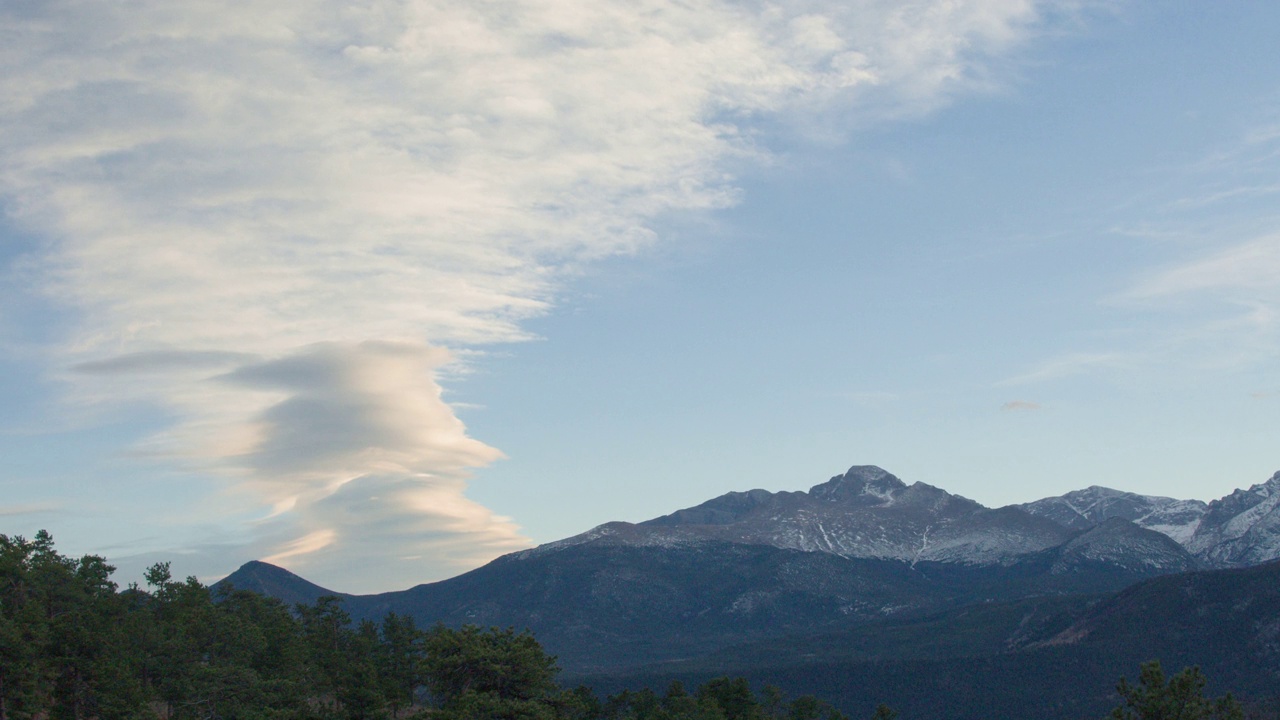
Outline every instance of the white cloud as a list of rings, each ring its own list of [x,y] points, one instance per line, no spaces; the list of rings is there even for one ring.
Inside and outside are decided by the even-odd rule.
[[[346,478],[372,471],[459,476],[467,468],[485,465],[501,456],[497,451],[467,436],[463,425],[441,399],[441,389],[432,378],[435,369],[450,359],[445,351],[424,346],[371,341],[355,346],[328,344],[308,346],[288,357],[242,366],[217,380],[264,396],[257,413],[236,415],[244,418],[244,427],[232,429],[234,435],[252,438],[250,445],[232,455],[234,463],[247,468],[251,477],[268,479],[269,483],[299,490],[321,484],[330,478]]]
[[[1231,245],[1207,256],[1164,268],[1139,281],[1119,299],[1123,303],[1167,315],[1176,323],[1165,340],[1162,355],[1182,358],[1197,368],[1221,371],[1264,367],[1273,363],[1280,345],[1280,235],[1269,235]]]
[[[1243,299],[1263,297],[1270,299],[1280,299],[1280,235],[1273,235],[1241,243],[1206,257],[1164,270],[1142,281],[1129,291],[1127,297],[1135,299],[1158,298],[1205,291],[1216,291],[1228,293]]]
[[[524,339],[523,320],[548,310],[565,278],[596,258],[634,251],[652,241],[649,221],[671,210],[719,208],[735,200],[731,166],[764,155],[752,117],[871,119],[926,112],[960,91],[987,83],[984,63],[1034,33],[1041,9],[1030,0],[734,3],[600,0],[261,2],[224,6],[186,0],[146,0],[125,4],[51,0],[0,6],[0,192],[10,217],[47,243],[32,261],[45,294],[79,313],[76,328],[51,352],[81,402],[149,400],[172,410],[179,420],[145,448],[156,456],[228,475],[247,500],[276,508],[262,553],[330,576],[359,557],[366,582],[376,584],[390,547],[436,552],[441,560],[418,566],[418,581],[524,543],[511,524],[464,498],[465,471],[497,458],[498,452],[471,438],[439,397],[440,349]],[[347,495],[372,484],[394,488],[395,505]],[[361,536],[379,537],[381,556]]]

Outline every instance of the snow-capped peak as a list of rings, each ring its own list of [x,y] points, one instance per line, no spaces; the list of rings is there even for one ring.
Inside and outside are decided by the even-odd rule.
[[[908,487],[903,481],[877,466],[853,466],[843,475],[835,476],[826,482],[811,488],[808,494],[813,498],[833,502],[854,500],[864,498],[873,498],[876,504],[891,503],[897,493]]]

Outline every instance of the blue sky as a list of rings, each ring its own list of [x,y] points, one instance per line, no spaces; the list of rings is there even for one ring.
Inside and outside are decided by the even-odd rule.
[[[128,574],[159,558],[211,580],[251,558],[267,558],[340,591],[385,590],[450,576],[508,551],[573,534],[610,519],[642,520],[734,489],[804,489],[853,464],[874,464],[997,507],[1096,484],[1152,494],[1213,499],[1279,470],[1280,125],[1279,10],[1267,3],[791,2],[764,4],[520,0],[468,3],[369,1],[260,3],[213,15],[196,2],[141,3],[132,12],[55,1],[0,9],[0,204],[0,364],[0,533],[51,531],[66,551],[106,553]]]

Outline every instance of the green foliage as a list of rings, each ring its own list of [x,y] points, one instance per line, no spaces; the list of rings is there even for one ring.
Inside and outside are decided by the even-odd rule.
[[[602,707],[587,687],[563,692],[556,683],[557,665],[528,632],[470,627],[418,630],[410,618],[391,614],[380,624],[365,621],[355,627],[337,596],[292,608],[254,593],[223,587],[216,595],[194,578],[175,580],[167,563],[156,564],[145,572],[146,588],[133,586],[121,592],[110,579],[113,568],[98,556],[70,559],[55,552],[51,536],[41,531],[34,540],[0,535],[0,720],[128,720],[163,717],[167,720],[391,720],[425,714],[442,720],[478,718],[520,720],[598,720]],[[424,692],[433,700],[423,705]]]
[[[900,714],[893,710],[886,705],[882,703],[876,707],[870,720],[897,720]]]
[[[808,695],[800,696],[787,703],[778,687],[766,685],[757,696],[744,678],[720,677],[707,681],[691,696],[678,681],[673,682],[663,696],[659,697],[650,690],[624,691],[607,699],[599,715],[606,720],[849,720],[830,704]]]
[[[445,718],[527,718],[531,720],[554,717],[554,698],[559,692],[554,678],[558,672],[554,657],[547,655],[531,634],[493,628],[486,630],[471,626],[454,629],[438,624],[425,635],[424,685],[435,695]]]
[[[137,675],[142,656],[125,631],[128,605],[109,578],[114,569],[99,556],[86,556],[77,560],[57,554],[49,534],[41,530],[32,541],[0,535],[0,661],[0,719],[48,716],[52,718],[133,717],[145,700],[144,688]]]
[[[558,671],[553,657],[546,655],[531,634],[493,628],[486,631],[474,626],[466,626],[456,629],[438,625],[428,632],[425,642],[427,653],[427,686],[445,703],[467,693],[477,693],[515,700],[531,700],[545,698],[556,690],[554,678]]]
[[[168,720],[389,720],[428,716],[434,720],[848,720],[831,706],[808,695],[787,702],[777,687],[765,687],[758,697],[743,678],[715,678],[690,693],[676,681],[661,696],[649,690],[623,692],[601,703],[588,687],[563,690],[556,684],[557,664],[527,631],[475,627],[418,629],[411,618],[390,614],[379,624],[366,621],[354,626],[339,597],[327,597],[293,608],[251,592],[223,588],[216,595],[194,578],[174,580],[167,562],[154,565],[145,573],[146,588],[132,587],[120,592],[109,577],[113,569],[101,557],[67,558],[54,551],[52,538],[42,531],[33,541],[0,535],[0,720],[139,720],[162,717]]]
[[[401,711],[413,705],[415,689],[425,683],[423,668],[426,656],[424,635],[416,627],[413,618],[390,613],[384,619],[379,631],[379,641],[375,649],[378,674],[381,679],[381,689],[392,717],[398,716]]]
[[[763,716],[763,712],[745,679],[723,677],[710,680],[699,689],[697,694],[699,705],[706,707],[715,707],[719,709],[726,720],[760,720]]]
[[[1109,716],[1115,720],[1243,720],[1243,710],[1230,694],[1215,700],[1207,699],[1202,695],[1206,680],[1198,667],[1186,668],[1167,681],[1158,660],[1153,660],[1141,665],[1138,686],[1131,685],[1122,677],[1117,688],[1123,701]]]
[[[112,567],[101,557],[68,558],[55,551],[52,538],[43,531],[30,540],[0,534],[0,720],[399,720],[849,720],[833,706],[810,695],[787,699],[777,687],[764,686],[757,694],[744,678],[718,677],[691,691],[674,681],[662,695],[651,690],[625,691],[601,701],[586,686],[564,691],[557,683],[558,665],[527,631],[475,627],[418,629],[411,618],[390,614],[380,624],[366,621],[354,626],[339,597],[327,597],[293,608],[255,593],[223,587],[216,594],[193,578],[174,580],[167,563],[148,569],[145,589],[133,585],[121,592],[111,580]],[[1240,707],[1229,695],[1212,701],[1203,697],[1205,677],[1194,667],[1166,679],[1157,662],[1144,663],[1137,686],[1120,680],[1121,705],[1111,714],[1112,720],[1244,720]],[[898,714],[881,704],[871,720],[896,720]]]

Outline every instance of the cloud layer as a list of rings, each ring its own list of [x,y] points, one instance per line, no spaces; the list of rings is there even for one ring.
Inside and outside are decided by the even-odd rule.
[[[50,352],[79,402],[149,401],[177,419],[146,448],[164,460],[226,477],[247,503],[273,508],[246,540],[269,557],[322,578],[351,577],[344,591],[393,587],[443,575],[526,543],[512,523],[465,499],[466,472],[500,456],[468,435],[441,396],[436,376],[451,349],[525,339],[521,322],[548,310],[565,280],[597,258],[634,252],[653,240],[652,222],[673,210],[712,209],[734,202],[733,167],[766,158],[769,139],[754,128],[762,117],[803,132],[821,132],[929,110],[987,81],[988,62],[1037,32],[1046,9],[1031,0],[758,3],[576,0],[280,2],[220,5],[184,0],[109,3],[53,0],[4,4],[0,21],[0,194],[11,220],[45,242],[20,265],[32,289],[76,311],[76,323]]]

